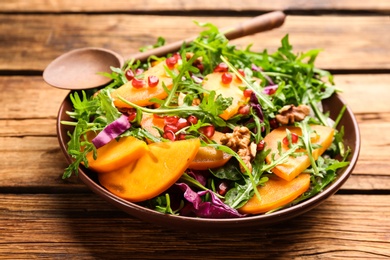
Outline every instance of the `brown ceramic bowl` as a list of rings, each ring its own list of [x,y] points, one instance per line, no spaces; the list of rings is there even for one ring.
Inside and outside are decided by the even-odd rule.
[[[339,171],[337,179],[332,183],[322,192],[311,198],[296,205],[265,215],[258,215],[241,218],[225,219],[211,219],[166,215],[122,199],[111,193],[99,184],[96,173],[87,169],[82,166],[79,170],[79,178],[94,192],[111,204],[127,213],[144,221],[171,228],[198,231],[211,231],[209,230],[231,231],[246,228],[265,226],[284,221],[302,214],[312,209],[320,204],[340,189],[340,187],[344,184],[351,174],[357,161],[360,148],[360,135],[358,125],[351,109],[347,107],[347,109],[339,125],[343,125],[345,129],[345,145],[350,147],[352,150],[350,157],[350,165],[344,169]],[[60,124],[60,120],[71,120],[65,112],[72,110],[72,105],[68,95],[59,109],[57,121],[57,132],[59,143],[68,163],[72,161],[66,149],[69,138],[66,132],[74,130],[71,127]],[[323,102],[324,111],[330,111],[330,117],[334,119],[337,117],[338,113],[345,103],[338,95],[334,95]]]

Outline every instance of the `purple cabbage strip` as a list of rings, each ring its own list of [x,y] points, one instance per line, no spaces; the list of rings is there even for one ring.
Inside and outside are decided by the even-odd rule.
[[[223,203],[214,193],[208,190],[206,191],[194,192],[186,183],[178,183],[175,185],[178,185],[184,193],[184,198],[191,204],[187,204],[186,209],[187,213],[194,213],[197,217],[210,218],[228,218],[243,217],[247,215],[241,214],[236,210]],[[207,194],[208,192],[211,196],[211,202],[203,202],[201,197]]]
[[[264,72],[263,74],[263,70],[259,67],[254,64],[252,64],[251,68],[253,71],[260,72],[265,79],[272,85],[275,85],[271,78],[267,75]]]
[[[128,117],[122,114],[119,118],[109,124],[92,140],[92,142],[96,148],[99,148],[103,146],[109,142],[117,137],[128,129],[129,129],[131,125],[129,121],[128,122]]]
[[[270,95],[274,93],[275,93],[278,88],[278,85],[276,84],[267,86],[263,89],[263,93],[268,94],[266,95]]]
[[[252,109],[260,120],[260,122],[264,122],[264,116],[261,105],[255,93],[253,91],[250,97],[249,104]],[[263,131],[265,130],[264,126],[263,125],[261,131]]]
[[[205,186],[207,181],[207,178],[202,174],[198,172],[195,172],[191,170],[187,170],[187,174],[197,181],[202,185]]]
[[[264,120],[264,116],[261,105],[255,93],[253,92],[252,91],[250,98],[249,103],[252,108],[261,121],[262,123]]]

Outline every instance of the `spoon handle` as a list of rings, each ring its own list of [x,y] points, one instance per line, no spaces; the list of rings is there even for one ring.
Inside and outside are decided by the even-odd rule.
[[[273,29],[281,26],[284,22],[285,18],[285,14],[279,10],[272,12],[257,16],[234,27],[225,28],[221,30],[229,40],[237,39],[238,38],[257,33]],[[197,37],[192,37],[185,40],[178,41],[144,52],[131,55],[131,58],[137,60],[146,60],[149,56],[153,55],[158,56],[163,56],[169,53],[179,50],[183,43],[186,42],[188,43],[194,40]]]

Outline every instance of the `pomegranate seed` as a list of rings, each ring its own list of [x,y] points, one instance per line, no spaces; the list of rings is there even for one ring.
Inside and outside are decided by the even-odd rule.
[[[175,56],[173,56],[166,59],[166,65],[169,66],[167,67],[171,69],[175,67],[174,66],[177,64],[177,60],[178,61]]]
[[[298,141],[298,135],[294,133],[291,133],[291,142],[293,143],[297,143]],[[283,144],[285,145],[289,145],[289,141],[287,136],[283,138]]]
[[[257,151],[261,151],[264,150],[265,146],[265,142],[266,141],[262,140],[257,144]]]
[[[185,127],[189,126],[189,121],[188,123],[187,119],[183,118],[179,118],[179,119],[176,125],[178,129],[181,129]]]
[[[231,74],[227,72],[226,72],[222,74],[221,79],[223,84],[229,84],[231,83],[233,78],[232,74]]]
[[[227,64],[223,63],[218,64],[214,69],[214,72],[228,72],[228,68]]]
[[[148,86],[154,88],[152,87],[156,87],[157,86],[159,82],[159,78],[156,76],[152,76],[154,75],[148,77]]]
[[[174,133],[175,133],[180,129],[175,125],[165,125],[163,130],[165,131],[163,132],[167,132],[170,131]]]
[[[224,196],[228,190],[228,183],[226,181],[222,181],[218,186],[218,194],[222,196]]]
[[[213,125],[209,125],[207,126],[206,126],[199,128],[199,132],[206,136],[208,138],[210,138],[214,135],[215,131],[215,127]]]
[[[167,125],[177,125],[177,123],[179,119],[179,117],[177,116],[167,116],[165,117],[164,118],[164,124]]]
[[[127,69],[129,70],[126,70],[125,75],[126,79],[129,81],[131,81],[134,77],[134,73],[131,69]]]
[[[244,77],[245,77],[245,73],[243,69],[238,69],[238,72]]]
[[[195,64],[195,67],[199,69],[200,73],[203,73],[204,69],[204,65],[203,64],[199,62],[200,63]]]
[[[131,122],[135,120],[137,113],[135,112],[130,112],[128,116],[128,120]]]
[[[274,129],[278,128],[279,126],[279,124],[275,118],[271,118],[270,120],[269,118],[269,123],[271,128]]]
[[[179,133],[177,137],[178,140],[185,140],[186,138],[186,134],[184,133]]]
[[[174,56],[176,60],[177,61],[181,60],[181,56],[180,53],[176,52],[177,53],[173,54],[173,58]]]
[[[239,74],[240,74],[244,77],[245,77],[245,73],[243,69],[238,69]],[[237,76],[236,75],[236,80],[240,82],[243,81]]]
[[[242,106],[238,109],[238,113],[242,115],[248,115],[250,112],[250,106],[248,105],[244,105],[246,106]]]
[[[167,130],[169,131],[165,131],[163,134],[163,138],[168,139],[172,141],[175,141],[176,140],[176,136],[175,136],[174,132]]]
[[[252,95],[253,91],[250,89],[245,89],[243,92],[244,97],[248,98]]]
[[[191,115],[189,116],[188,116],[187,120],[190,124],[194,124],[193,125],[197,123],[198,121],[197,117],[196,117],[192,115]]]
[[[142,79],[134,78],[132,81],[132,85],[133,87],[138,89],[143,87],[145,85],[145,81]]]
[[[135,72],[136,75],[139,75],[143,73],[144,71],[145,70],[141,68],[137,68]]]

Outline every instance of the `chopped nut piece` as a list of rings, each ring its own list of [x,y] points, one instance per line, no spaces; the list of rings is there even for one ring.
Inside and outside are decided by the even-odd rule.
[[[286,105],[279,110],[279,113],[280,114],[276,115],[276,119],[280,124],[284,125],[293,124],[294,122],[298,122],[303,120],[310,113],[310,109],[308,106],[304,105],[298,105],[300,106],[296,107],[293,105]]]
[[[244,162],[250,171],[251,173],[252,169],[251,161],[256,155],[256,144],[250,141],[250,130],[246,127],[240,126],[242,127],[238,126],[234,128],[233,133],[225,133],[220,140],[221,144],[230,147],[233,151],[237,152],[237,153]],[[246,173],[244,168],[240,163],[240,168],[241,172]]]

